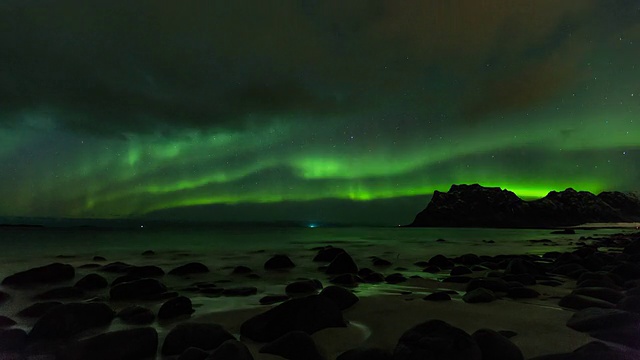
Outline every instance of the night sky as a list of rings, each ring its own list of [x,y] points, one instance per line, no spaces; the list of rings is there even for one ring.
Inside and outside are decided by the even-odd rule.
[[[387,223],[410,222],[434,190],[447,190],[452,183],[476,183],[507,188],[524,197],[540,197],[555,189],[640,191],[640,3],[636,0],[434,1],[333,1],[3,0],[0,7],[0,215],[93,218],[131,217],[194,218],[217,220],[295,220]]]

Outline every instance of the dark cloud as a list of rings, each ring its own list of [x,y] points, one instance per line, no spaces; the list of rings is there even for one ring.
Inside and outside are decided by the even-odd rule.
[[[383,108],[406,106],[420,112],[465,97],[463,115],[472,120],[496,111],[521,109],[545,100],[584,75],[575,65],[588,50],[589,37],[619,29],[607,22],[585,21],[604,11],[606,18],[632,5],[625,1],[609,9],[596,0],[516,2],[496,1],[420,1],[405,3],[374,1],[280,1],[275,3],[258,1],[196,1],[178,2],[165,0],[111,1],[110,0],[4,1],[0,6],[0,98],[2,102],[0,122],[16,121],[24,111],[45,111],[68,128],[102,134],[154,131],[182,127],[241,127],[247,115],[278,114],[350,114],[371,112]],[[500,66],[484,77],[481,73],[488,61]],[[451,78],[433,73],[455,74],[461,83],[446,85]],[[436,78],[439,85],[425,83]]]

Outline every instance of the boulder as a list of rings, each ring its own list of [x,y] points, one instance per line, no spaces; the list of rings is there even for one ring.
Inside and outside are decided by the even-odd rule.
[[[429,265],[436,266],[441,269],[451,269],[454,267],[454,263],[450,260],[445,257],[444,255],[438,254],[429,259],[428,262]]]
[[[490,290],[483,288],[478,288],[466,293],[463,297],[463,301],[467,303],[480,303],[491,302],[497,299],[496,298],[495,294]]]
[[[509,288],[507,282],[500,278],[477,278],[471,280],[467,286],[466,291],[468,292],[474,290],[478,288],[484,288],[496,292],[507,292]]]
[[[456,266],[451,269],[450,274],[451,276],[455,276],[471,274],[473,273],[472,270],[465,266]]]
[[[344,310],[352,306],[360,300],[352,291],[339,286],[329,286],[320,292],[320,296],[323,296],[327,298],[336,303],[340,310]]]
[[[209,357],[209,353],[203,350],[196,347],[189,347],[176,359],[179,360],[205,360]]]
[[[212,350],[218,347],[227,340],[234,340],[235,338],[220,325],[211,323],[180,323],[170,330],[165,339],[161,351],[163,355],[175,355],[180,354],[190,347],[196,347],[205,350]]]
[[[8,293],[1,291],[0,292],[0,305],[4,304],[6,302],[10,299],[10,295]]]
[[[334,260],[340,253],[344,253],[345,251],[343,249],[331,246],[327,246],[319,250],[315,257],[313,259],[314,262],[330,262]]]
[[[572,293],[578,295],[582,295],[606,301],[615,304],[619,302],[624,296],[622,292],[610,288],[602,287],[583,287],[575,289]]]
[[[138,325],[144,325],[152,323],[155,319],[155,315],[150,309],[140,306],[136,305],[132,305],[121,310],[117,313],[116,317],[120,318],[124,323]]]
[[[30,340],[34,341],[43,340],[64,339],[89,329],[108,325],[111,322],[115,315],[114,311],[107,305],[103,303],[69,303],[57,306],[46,312],[34,325],[29,334]]]
[[[72,279],[75,275],[75,269],[70,264],[53,263],[51,264],[34,268],[24,271],[16,273],[7,277],[2,281],[2,285],[19,287],[24,286],[28,286],[34,284],[41,284],[58,282]]]
[[[507,297],[515,299],[519,299],[536,298],[540,296],[539,292],[533,289],[524,287],[512,287],[514,288],[510,288],[507,292]]]
[[[330,279],[329,282],[333,284],[336,284],[346,286],[350,286],[354,287],[358,285],[359,282],[363,282],[363,280],[357,276],[353,274],[341,274]]]
[[[184,296],[179,296],[165,302],[160,308],[158,312],[158,319],[163,320],[172,318],[184,315],[191,315],[195,311],[192,306],[192,303],[190,299]]]
[[[259,300],[260,304],[265,305],[269,305],[285,301],[290,299],[290,296],[286,295],[268,295],[263,297]]]
[[[3,328],[10,327],[17,324],[14,320],[8,317],[0,315],[0,328]]]
[[[108,287],[108,283],[106,279],[99,274],[91,273],[78,280],[74,286],[75,287],[87,291],[102,289]]]
[[[286,293],[291,295],[296,294],[309,294],[314,293],[323,288],[322,284],[319,280],[313,279],[309,279],[307,280],[302,280],[296,281],[287,285],[285,289]]]
[[[638,295],[634,295],[632,296],[628,296],[624,298],[617,304],[617,308],[623,310],[635,313],[640,314],[640,296]]]
[[[234,288],[228,288],[223,290],[222,293],[223,296],[249,296],[257,294],[257,288],[255,287],[236,287]]]
[[[144,279],[135,280],[118,284],[112,287],[110,291],[110,296],[112,300],[127,300],[148,299],[159,295],[167,291],[167,287],[159,281],[155,279],[146,278]]]
[[[385,282],[391,284],[396,284],[407,281],[407,279],[403,274],[399,273],[394,273],[385,277]]]
[[[346,327],[346,323],[342,316],[342,313],[338,305],[333,301],[324,296],[316,295],[289,300],[263,313],[257,315],[249,319],[242,324],[240,329],[241,335],[257,342],[268,342],[276,339],[291,331],[303,331],[309,334],[312,334],[320,330],[331,327]]]
[[[358,271],[358,267],[350,255],[346,252],[342,252],[336,256],[334,260],[329,264],[326,270],[326,274],[346,274],[344,273],[356,274]]]
[[[615,308],[615,304],[599,299],[587,296],[574,294],[570,294],[563,297],[559,302],[560,306],[572,309],[579,310],[585,309],[591,307],[597,307],[601,308],[610,309]]]
[[[406,331],[400,338],[394,350],[394,360],[416,360],[420,359],[441,360],[481,360],[482,356],[481,351],[473,338],[461,329],[452,326],[441,320],[429,320]]]
[[[55,307],[62,304],[61,302],[57,301],[47,301],[45,302],[38,302],[31,305],[18,312],[17,315],[21,317],[29,317],[31,318],[40,317],[46,313],[46,312]]]
[[[128,359],[144,359],[155,358],[158,345],[158,335],[155,329],[149,327],[108,332],[82,340],[72,342],[58,352],[56,359],[63,360],[82,360],[86,359],[99,360]]]
[[[63,287],[51,289],[35,296],[35,299],[43,300],[62,299],[80,299],[84,297],[84,291],[78,288],[71,286],[67,287]]]
[[[392,354],[388,351],[383,349],[377,348],[356,348],[344,352],[337,357],[336,360],[392,360],[393,358]]]
[[[288,359],[322,360],[323,359],[313,339],[306,332],[300,331],[292,331],[265,345],[260,349],[260,353],[263,353],[275,355]]]
[[[446,292],[442,291],[438,292],[435,292],[428,295],[423,298],[423,300],[432,301],[447,301],[451,300],[451,296]]]
[[[295,267],[295,265],[288,256],[284,255],[275,255],[267,260],[264,265],[264,270],[280,270],[289,269]]]
[[[205,273],[209,273],[209,268],[205,265],[199,262],[193,262],[177,267],[169,271],[168,275],[173,275],[182,276],[194,274]]]
[[[0,330],[0,358],[3,352],[17,352],[21,351],[26,347],[28,338],[27,334],[24,330],[20,329],[10,329],[6,330]]]
[[[480,329],[472,334],[472,337],[479,347],[482,354],[482,359],[503,360],[524,360],[524,357],[520,349],[506,337],[490,329]]]
[[[567,326],[577,331],[586,332],[590,332],[615,327],[621,328],[640,324],[640,315],[616,309],[586,308],[575,313],[567,322]]]
[[[253,357],[247,347],[242,342],[232,339],[233,340],[228,340],[223,343],[213,351],[207,359],[208,360],[253,360]]]

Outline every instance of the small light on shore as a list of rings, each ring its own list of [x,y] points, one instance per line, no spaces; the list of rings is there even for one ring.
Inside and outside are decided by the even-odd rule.
[[[315,228],[318,226],[315,224],[309,224],[308,227],[311,228]]]
[[[144,225],[140,225],[140,228],[144,228]]]

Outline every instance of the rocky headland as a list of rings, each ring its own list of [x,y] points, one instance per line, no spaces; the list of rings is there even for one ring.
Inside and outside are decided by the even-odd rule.
[[[633,194],[618,192],[603,192],[597,195],[584,191],[577,191],[571,188],[558,192],[552,191],[543,198],[531,201],[525,201],[509,190],[493,187],[484,187],[478,184],[466,185],[452,185],[448,192],[435,191],[431,200],[425,209],[418,214],[410,225],[416,227],[484,227],[507,228],[546,228],[574,226],[591,223],[640,222],[640,199]]]

